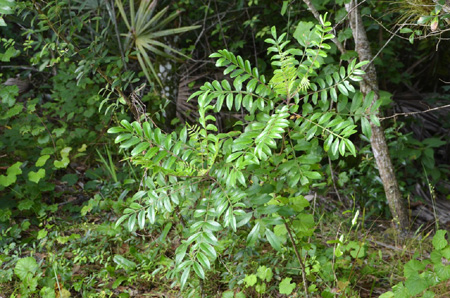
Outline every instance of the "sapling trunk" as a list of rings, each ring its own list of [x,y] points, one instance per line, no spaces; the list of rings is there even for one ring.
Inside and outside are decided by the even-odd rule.
[[[384,188],[386,196],[395,224],[400,230],[404,231],[409,228],[409,220],[407,210],[400,192],[393,165],[390,156],[383,128],[370,121],[372,133],[370,139],[373,152],[379,172]],[[349,15],[350,24],[355,42],[355,49],[361,61],[367,60],[372,61],[373,56],[370,49],[370,46],[361,16],[359,8],[354,0],[344,5]],[[360,85],[361,92],[366,96],[370,91],[375,93],[372,104],[379,99],[379,87],[377,77],[376,69],[373,63],[368,63],[365,69],[366,74],[362,76],[363,80]],[[377,110],[377,117],[380,112]]]

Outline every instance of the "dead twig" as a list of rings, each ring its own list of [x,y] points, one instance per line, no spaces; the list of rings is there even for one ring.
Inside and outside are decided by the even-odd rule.
[[[450,104],[442,106],[439,107],[431,108],[427,110],[415,112],[396,113],[396,114],[390,116],[384,117],[379,118],[380,122],[381,121],[388,119],[393,118],[400,116],[409,116],[418,114],[422,114],[437,110],[441,109],[450,108]]]

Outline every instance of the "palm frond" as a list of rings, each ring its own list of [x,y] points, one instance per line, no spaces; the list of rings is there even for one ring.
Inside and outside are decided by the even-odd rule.
[[[141,46],[145,48],[151,52],[152,52],[158,55],[163,57],[172,59],[177,60],[177,59],[179,60],[180,59],[170,54],[160,50],[157,48],[153,46],[149,43],[143,43]]]
[[[138,11],[137,14],[137,20],[135,26],[136,34],[138,35],[142,33],[145,29],[141,29],[144,25],[144,28],[146,23],[150,22],[148,21],[151,16],[152,15],[156,5],[156,1],[149,2],[143,1],[142,1]]]
[[[131,31],[131,27],[129,22],[128,21],[127,16],[124,9],[123,4],[121,0],[116,0],[116,4],[119,10],[121,16],[126,25],[128,30]]]
[[[154,16],[141,28],[141,26],[137,27],[140,28],[137,30],[138,34],[144,34],[145,31],[151,26],[160,20],[167,11],[169,7],[165,7],[164,9],[159,12]],[[153,30],[157,29],[154,26]]]
[[[188,56],[187,56],[183,53],[163,43],[153,39],[149,39],[148,42],[150,44],[157,46],[159,46],[165,49],[170,52],[176,53],[176,54],[186,58],[188,58]],[[175,59],[177,58],[173,56]]]
[[[177,11],[175,12],[174,12],[165,19],[158,23],[153,29],[155,31],[160,29],[161,28],[162,28],[172,21],[177,17],[180,15],[181,11]]]
[[[143,50],[140,46],[140,50],[138,52],[137,56],[142,69],[147,78],[148,82],[152,82],[151,76],[150,75],[148,71],[148,67],[152,73],[153,76],[161,87],[162,87],[162,83],[158,76],[150,59],[144,48]]]
[[[181,60],[174,55],[188,58],[185,54],[156,39],[193,30],[200,26],[189,26],[177,28],[160,30],[179,15],[180,11],[176,11],[163,19],[169,8],[168,6],[164,8],[155,14],[155,9],[157,2],[153,0],[141,1],[136,12],[135,7],[135,0],[129,0],[129,17],[125,9],[123,0],[116,0],[116,4],[119,10],[121,16],[128,29],[128,33],[120,35],[126,37],[125,42],[125,49],[129,50],[134,48],[139,64],[147,79],[151,83],[156,80],[162,88],[162,83],[156,72],[150,56],[149,52],[155,55],[175,60]]]
[[[171,29],[168,29],[150,33],[147,35],[151,38],[154,38],[167,36],[177,34],[182,33],[193,30],[199,28],[199,26],[189,26],[185,27]]]

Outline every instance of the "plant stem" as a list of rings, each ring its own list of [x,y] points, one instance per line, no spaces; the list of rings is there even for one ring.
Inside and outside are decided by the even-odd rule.
[[[178,218],[179,219],[181,224],[183,228],[186,228],[186,225],[184,220],[181,214],[180,213],[179,207],[177,206],[176,205],[175,210],[176,214]]]
[[[304,286],[305,297],[307,298],[309,297],[308,292],[308,283],[306,277],[306,270],[305,265],[302,259],[298,250],[294,239],[290,228],[285,218],[283,216],[284,223],[286,228],[293,247],[297,258],[301,267],[302,274],[302,278]]]

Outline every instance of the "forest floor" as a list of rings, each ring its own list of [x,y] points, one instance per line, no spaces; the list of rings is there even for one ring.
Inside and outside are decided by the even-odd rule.
[[[35,273],[37,288],[42,287],[56,278],[58,282],[52,285],[57,297],[188,297],[181,293],[176,283],[172,284],[162,266],[169,264],[180,241],[173,230],[168,231],[167,237],[144,232],[129,234],[119,227],[114,227],[116,217],[113,212],[97,211],[81,217],[79,212],[82,208],[78,201],[78,205],[61,204],[59,209],[55,214],[39,226],[31,226],[15,238],[14,242],[9,243],[9,255],[18,258],[33,257],[39,265]],[[351,221],[352,213],[339,202],[328,198],[318,198],[314,210],[318,223],[313,242],[324,247],[332,247],[328,241],[334,241],[342,234],[346,235],[350,254],[352,253],[351,245],[358,244],[363,253],[357,252],[358,258],[347,257],[335,264],[336,268],[335,274],[341,274],[347,278],[342,279],[336,276],[333,286],[338,297],[377,297],[399,282],[403,281],[403,265],[412,259],[421,260],[427,259],[432,248],[431,240],[435,229],[435,223],[431,222],[425,223],[423,219],[414,218],[412,232],[405,236],[397,232],[390,221],[381,219],[362,219],[356,228],[349,227],[346,221]],[[228,288],[221,280],[221,276],[217,273],[211,273],[201,288],[203,292],[201,296],[195,289],[191,297],[221,297]],[[302,297],[302,290],[299,286],[290,296],[280,295],[269,282],[266,294],[259,294],[238,284],[236,288],[246,293],[247,297]],[[12,282],[0,283],[0,297],[27,297],[19,294],[24,283],[14,278]],[[450,282],[440,287],[438,297],[450,297]],[[14,268],[8,268],[8,262],[4,262],[0,268],[0,276],[11,275]],[[354,294],[346,296],[342,290],[349,286]],[[229,259],[234,256],[222,255],[221,259]],[[40,297],[56,297],[42,295],[41,289]],[[450,228],[448,224],[439,228]],[[300,276],[293,280],[301,281]]]

